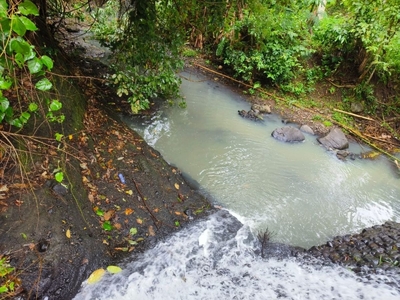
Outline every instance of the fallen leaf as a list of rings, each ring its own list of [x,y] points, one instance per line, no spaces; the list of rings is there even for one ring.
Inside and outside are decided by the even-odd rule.
[[[95,199],[94,201],[94,197],[93,193],[89,193],[88,198],[91,203],[94,203]]]
[[[137,228],[130,228],[130,234],[132,235],[136,235],[138,231]]]
[[[148,228],[149,234],[151,236],[155,236],[155,232],[153,226],[149,226],[149,230]]]
[[[174,211],[175,215],[181,215],[181,212],[175,211],[175,213]]]
[[[116,274],[122,271],[122,269],[120,267],[116,266],[108,266],[107,269],[108,272],[114,274]]]
[[[125,215],[129,215],[133,213],[135,211],[131,208],[126,208],[125,211]]]
[[[177,190],[179,190],[179,185],[180,184],[176,183],[174,185]]]
[[[66,236],[69,240],[71,237],[71,232],[69,228],[66,232]]]
[[[89,276],[88,281],[87,279],[88,284],[93,284],[99,281],[105,273],[105,270],[101,268],[96,270]]]
[[[119,223],[114,223],[114,225],[113,225],[115,229],[120,230],[122,227],[123,226]]]
[[[131,190],[127,190],[129,191],[125,191],[126,194],[131,195],[133,194],[133,191]]]
[[[107,221],[109,220],[114,216],[115,212],[114,210],[110,210],[106,212],[103,217],[104,217],[104,220]]]
[[[139,218],[137,220],[136,218],[136,222],[139,224],[142,224],[143,222],[143,220]]]
[[[8,192],[9,190],[7,186],[8,185],[2,185],[0,188],[0,192]]]

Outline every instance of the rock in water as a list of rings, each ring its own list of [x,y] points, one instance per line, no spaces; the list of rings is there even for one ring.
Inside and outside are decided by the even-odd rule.
[[[313,135],[314,135],[314,132],[311,127],[305,124],[300,127],[300,131]]]
[[[265,104],[254,104],[251,106],[251,110],[255,111],[259,111],[257,112],[265,114],[270,114],[271,112],[271,107],[269,105]]]
[[[350,146],[348,140],[340,128],[334,127],[336,128],[331,129],[329,133],[324,137],[320,138],[317,138],[317,141],[329,150],[333,149],[344,150],[342,149],[346,149]]]
[[[276,139],[285,142],[300,142],[304,140],[305,138],[304,134],[298,129],[294,127],[290,126],[285,126],[287,127],[278,128],[273,131],[271,135]]]

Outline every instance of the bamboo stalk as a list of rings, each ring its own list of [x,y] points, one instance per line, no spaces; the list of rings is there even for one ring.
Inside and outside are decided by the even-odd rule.
[[[355,117],[360,118],[367,120],[373,121],[377,122],[375,120],[369,117],[365,117],[360,115],[349,112],[344,111],[339,109],[334,108],[333,110],[344,114],[350,115]]]

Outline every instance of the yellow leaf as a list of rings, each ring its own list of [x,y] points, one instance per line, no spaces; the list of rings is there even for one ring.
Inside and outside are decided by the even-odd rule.
[[[133,213],[135,211],[131,208],[126,208],[125,211],[125,215],[129,215]]]
[[[66,232],[66,237],[70,239],[71,237],[71,232],[69,228]]]
[[[178,183],[174,183],[176,184],[174,185],[177,190],[179,190],[179,184]]]
[[[71,134],[68,136],[69,140],[72,140],[73,138],[73,136]]]
[[[88,284],[93,284],[97,282],[101,279],[105,272],[105,270],[101,268],[102,269],[98,269],[93,272],[92,273],[87,280]]]
[[[133,191],[131,190],[126,191],[124,192],[128,194],[128,195],[132,195],[133,193]]]
[[[116,274],[122,271],[122,269],[120,267],[116,266],[108,266],[107,269],[108,272],[114,274]]]

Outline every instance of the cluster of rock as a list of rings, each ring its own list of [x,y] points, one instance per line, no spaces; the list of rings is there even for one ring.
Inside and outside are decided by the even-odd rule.
[[[314,257],[347,266],[357,272],[361,272],[366,267],[374,269],[380,268],[385,270],[389,269],[400,273],[400,223],[389,221],[381,225],[379,225],[364,229],[360,234],[352,234],[337,237],[323,245],[310,248],[307,252]]]
[[[244,118],[256,121],[263,120],[263,115],[266,114],[270,114],[271,112],[271,108],[269,105],[265,104],[261,105],[262,104],[254,104],[250,107],[252,108],[248,111],[242,110],[238,111],[238,114]]]

